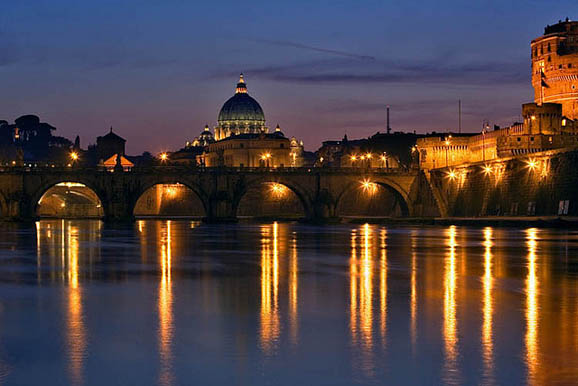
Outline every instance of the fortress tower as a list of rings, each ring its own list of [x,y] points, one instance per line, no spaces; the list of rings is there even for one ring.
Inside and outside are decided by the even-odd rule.
[[[532,40],[531,45],[532,71],[532,83],[535,93],[535,102],[539,105],[546,103],[558,103],[562,105],[562,115],[573,120],[578,118],[578,22],[566,20],[545,28],[544,36]]]

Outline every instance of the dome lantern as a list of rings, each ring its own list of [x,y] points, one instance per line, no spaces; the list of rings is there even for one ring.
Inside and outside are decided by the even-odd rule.
[[[241,72],[239,82],[237,83],[236,90],[235,94],[246,93],[247,93],[247,88],[244,79],[243,75]]]

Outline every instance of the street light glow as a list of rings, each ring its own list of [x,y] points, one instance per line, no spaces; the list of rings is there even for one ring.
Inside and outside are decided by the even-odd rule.
[[[531,159],[527,161],[527,167],[531,170],[533,170],[537,168],[538,164],[537,160]]]
[[[70,153],[70,158],[74,161],[78,160],[79,157],[78,154],[79,153],[73,152]]]
[[[168,154],[165,152],[164,152],[160,154],[160,157],[161,161],[166,161],[168,158]]]
[[[487,175],[491,174],[493,170],[491,166],[489,165],[485,165],[483,168],[484,173]]]
[[[363,179],[365,180],[361,181],[361,187],[367,194],[372,195],[376,193],[378,189],[378,185],[376,183],[372,182],[368,179]]]
[[[271,183],[270,187],[270,191],[273,197],[277,198],[281,198],[285,196],[287,193],[287,189],[288,189],[285,185],[277,183]]]

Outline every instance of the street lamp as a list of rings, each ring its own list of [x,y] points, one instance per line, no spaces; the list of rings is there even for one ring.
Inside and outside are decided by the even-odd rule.
[[[70,153],[70,157],[73,162],[78,160],[79,156],[78,153],[77,153],[73,151],[73,152]]]
[[[164,152],[160,154],[160,158],[162,162],[166,162],[168,159],[168,154],[165,152]]]
[[[265,166],[268,167],[269,167],[269,161],[271,157],[271,155],[270,153],[266,153],[261,156],[261,160],[264,161]]]
[[[448,166],[448,152],[450,144],[451,135],[445,139],[446,153],[446,169]]]

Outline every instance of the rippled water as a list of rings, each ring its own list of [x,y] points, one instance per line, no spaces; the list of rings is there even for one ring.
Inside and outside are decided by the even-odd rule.
[[[578,233],[552,230],[449,227],[311,226],[281,223],[210,226],[188,221],[140,221],[129,227],[109,227],[97,221],[54,221],[41,221],[30,227],[4,223],[0,233],[0,372],[2,384],[178,385],[183,384],[309,385],[382,384],[567,384],[578,380]]]

